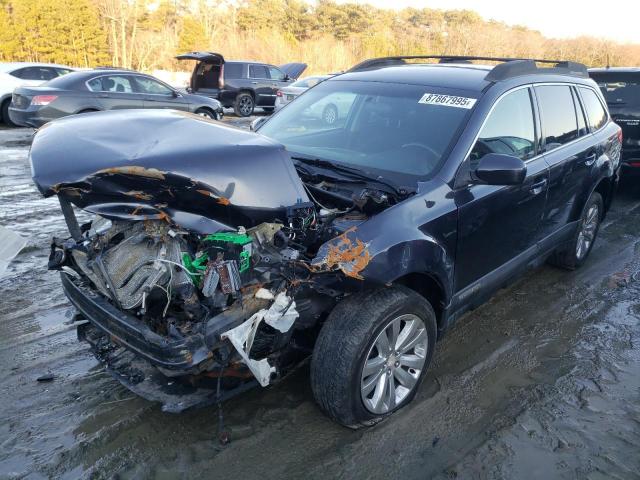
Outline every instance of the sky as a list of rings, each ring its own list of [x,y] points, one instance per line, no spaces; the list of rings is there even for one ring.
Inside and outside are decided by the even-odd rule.
[[[539,31],[547,37],[564,38],[586,35],[607,38],[625,43],[640,43],[640,0],[518,0],[366,0],[338,0],[342,2],[368,3],[380,8],[388,8],[401,9],[406,7],[448,9],[467,9],[476,11],[486,19],[494,19],[510,24],[523,25]]]

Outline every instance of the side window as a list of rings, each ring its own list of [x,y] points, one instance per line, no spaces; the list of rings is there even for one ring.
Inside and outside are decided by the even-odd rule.
[[[529,89],[525,88],[517,90],[508,94],[499,101],[489,116],[470,154],[471,168],[474,169],[480,159],[485,155],[490,153],[507,154],[526,160],[535,155],[535,132],[533,111]]]
[[[585,120],[585,116],[584,111],[576,91],[572,88],[572,94],[576,111],[578,124],[578,128],[579,136],[585,136],[588,132],[587,126]]]
[[[592,89],[580,87],[581,94],[586,110],[589,127],[593,130],[597,130],[606,124],[607,120],[607,113],[596,93]]]
[[[73,70],[62,68],[55,68],[55,72],[56,71],[58,76],[62,76],[72,72]]]
[[[48,67],[41,67],[39,68],[40,72],[40,79],[43,80],[47,81],[52,79],[58,77],[58,73],[56,69]]]
[[[269,75],[268,69],[263,65],[255,65],[251,64],[250,66],[249,64],[249,77],[251,78],[266,79],[270,78]]]
[[[563,85],[545,85],[535,87],[536,94],[538,98],[538,102],[541,112],[543,139],[546,151],[550,151],[574,140],[578,138],[578,127],[574,104],[570,87]]]
[[[133,93],[133,89],[129,78],[125,76],[102,76],[93,79],[87,82],[89,89],[94,92],[105,92],[128,93]]]
[[[245,65],[241,63],[226,63],[224,66],[224,74],[225,78],[230,79],[237,79],[242,78],[243,67]]]
[[[138,86],[137,91],[148,94],[166,95],[170,95],[173,91],[167,87],[154,79],[147,77],[140,76],[136,76],[132,78],[134,78],[137,85]]]
[[[285,77],[285,74],[279,69],[275,67],[268,67],[270,76],[271,79],[279,81],[284,81]]]

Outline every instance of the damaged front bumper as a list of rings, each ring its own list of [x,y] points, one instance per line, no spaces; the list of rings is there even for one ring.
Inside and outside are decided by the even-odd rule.
[[[88,342],[97,358],[104,364],[109,372],[127,388],[146,399],[162,403],[163,411],[179,412],[191,407],[202,406],[229,398],[259,384],[267,386],[276,370],[265,359],[258,361],[248,358],[251,345],[247,340],[257,327],[256,319],[262,320],[273,297],[265,295],[245,299],[233,307],[211,318],[204,327],[204,331],[177,339],[173,339],[157,334],[135,316],[119,310],[105,298],[84,284],[82,280],[64,271],[60,274],[64,292],[72,304],[88,322],[81,324],[78,328],[79,338]],[[217,390],[217,377],[224,377],[221,390]],[[267,376],[260,377],[257,373],[266,368]],[[245,335],[238,334],[241,329],[247,330]],[[290,305],[286,312],[291,313]]]

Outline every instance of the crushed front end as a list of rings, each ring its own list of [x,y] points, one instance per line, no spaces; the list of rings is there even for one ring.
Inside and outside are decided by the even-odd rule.
[[[52,240],[49,269],[59,270],[65,294],[79,312],[78,336],[89,343],[96,357],[106,364],[109,372],[132,391],[150,400],[162,402],[164,411],[176,412],[227,398],[258,384],[265,387],[284,375],[310,354],[323,319],[344,294],[362,287],[361,273],[369,260],[368,247],[351,234],[368,216],[362,211],[342,207],[323,212],[310,198],[283,146],[254,134],[225,127],[177,112],[127,112],[54,122],[37,132],[30,154],[34,181],[44,196],[57,195],[72,237]],[[79,225],[74,206],[94,215],[92,221]],[[336,194],[322,198],[325,206]]]

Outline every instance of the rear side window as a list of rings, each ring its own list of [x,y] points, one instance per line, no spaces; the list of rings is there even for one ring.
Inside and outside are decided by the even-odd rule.
[[[589,125],[592,130],[597,130],[606,124],[607,120],[607,114],[600,100],[595,92],[588,88],[581,88],[580,89],[581,94],[586,110]]]
[[[132,85],[129,77],[125,76],[115,76],[103,76],[95,78],[87,82],[89,89],[94,92],[105,92],[128,93],[133,93]]]
[[[574,103],[570,87],[563,85],[546,85],[534,87],[538,98],[538,102],[541,112],[543,139],[547,152],[577,139],[579,135]]]
[[[36,80],[47,81],[57,77],[58,73],[54,68],[46,67],[26,67],[14,71],[10,74],[15,77],[26,80]]]
[[[263,65],[249,65],[249,77],[252,78],[268,79],[269,78],[269,73],[267,67]]]
[[[601,90],[607,103],[612,106],[616,105],[624,106],[628,105],[638,107],[640,107],[640,72],[636,73],[628,72],[617,72],[615,73],[590,73],[590,75],[597,83]]]
[[[476,164],[484,155],[492,153],[512,155],[526,161],[535,155],[535,132],[533,112],[529,90],[525,88],[514,91],[500,99],[489,116],[470,154],[471,167],[475,168]]]
[[[226,63],[224,66],[224,75],[226,79],[237,79],[242,78],[243,64],[239,63]]]
[[[576,110],[578,125],[579,136],[587,135],[588,131],[585,119],[585,114],[581,103],[578,98],[577,92],[572,88],[572,94],[574,101],[574,103]]]

